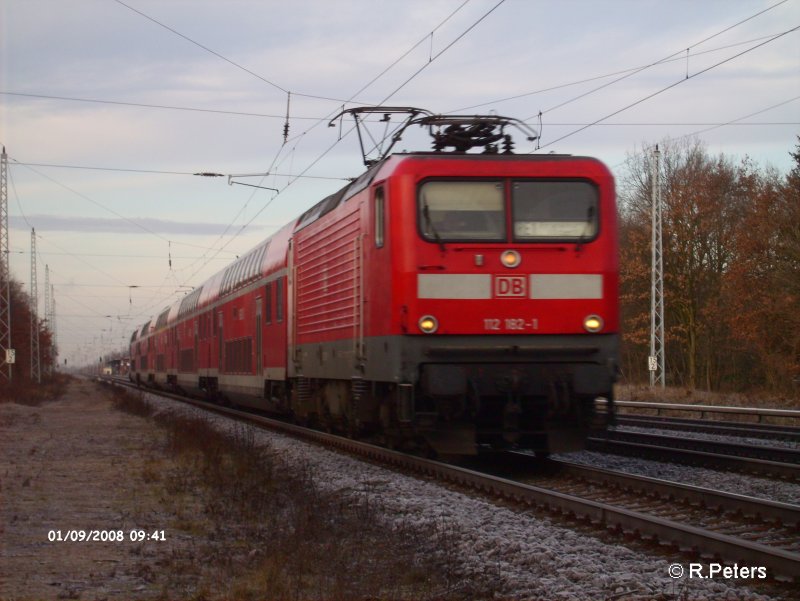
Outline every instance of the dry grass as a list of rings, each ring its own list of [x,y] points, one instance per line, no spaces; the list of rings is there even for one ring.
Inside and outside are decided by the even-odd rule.
[[[674,387],[654,388],[644,385],[618,385],[614,388],[617,400],[678,404],[693,404],[697,405],[779,409],[800,409],[800,400],[793,398],[772,396],[762,393],[729,393],[713,392]],[[756,421],[753,416],[716,413],[710,413],[706,416],[716,420],[747,423]],[[764,417],[762,423],[795,426],[799,424],[797,419],[778,417]],[[663,410],[660,414],[668,417],[699,418],[699,413],[679,410]],[[642,413],[640,409],[619,408],[620,413]],[[648,409],[646,413],[653,413]]]
[[[28,379],[13,379],[10,385],[4,384],[0,389],[0,402],[13,402],[19,404],[31,406],[38,406],[45,402],[55,401],[64,395],[72,376],[58,372],[43,379],[41,385]]]
[[[707,405],[787,409],[800,409],[800,399],[797,398],[757,392],[737,393],[713,392],[679,387],[651,388],[646,385],[618,384],[615,389],[618,400],[674,403]]]
[[[233,434],[221,433],[204,420],[162,412],[155,417],[165,431],[164,451],[171,461],[146,463],[142,472],[146,480],[162,487],[164,496],[176,518],[170,527],[190,534],[197,543],[192,554],[174,555],[158,568],[171,574],[169,584],[160,592],[163,599],[177,598],[254,600],[261,599],[454,599],[491,597],[491,574],[467,578],[458,571],[458,534],[450,524],[423,531],[409,527],[387,529],[381,498],[364,490],[358,497],[344,496],[323,491],[315,482],[317,477],[309,465],[288,464],[274,449],[257,441],[256,431],[247,425],[237,428]],[[151,414],[141,394],[115,393],[117,408],[143,417]]]
[[[117,409],[136,416],[143,417],[150,417],[153,413],[153,408],[145,399],[143,394],[138,391],[130,391],[122,387],[109,384],[104,381],[100,381],[102,385],[109,390],[112,398],[112,402]]]

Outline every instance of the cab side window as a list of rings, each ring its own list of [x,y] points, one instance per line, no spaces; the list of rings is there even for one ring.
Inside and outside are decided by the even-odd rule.
[[[385,197],[383,188],[379,188],[375,191],[374,202],[375,230],[375,246],[378,248],[383,248],[385,241]]]

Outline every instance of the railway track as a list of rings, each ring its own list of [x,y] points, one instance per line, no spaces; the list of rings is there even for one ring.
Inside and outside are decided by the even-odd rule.
[[[705,420],[626,414],[621,414],[616,417],[617,425],[670,430],[675,430],[729,436],[734,437],[766,439],[800,443],[800,428],[780,425],[743,422],[727,422],[712,420]]]
[[[748,540],[744,537],[678,521],[651,512],[645,507],[633,508],[623,507],[608,500],[600,500],[512,480],[387,449],[370,444],[290,424],[262,416],[163,393],[159,394],[262,427],[288,434],[393,467],[409,471],[528,507],[540,509],[601,528],[653,540],[706,556],[765,567],[770,575],[782,580],[790,580],[800,575],[800,553],[796,548],[784,549],[774,541],[765,542]],[[789,508],[781,518],[782,523],[797,524],[797,519]]]
[[[645,476],[639,476],[577,464],[562,460],[552,460],[546,476],[539,474],[523,481],[568,494],[662,517],[673,522],[699,526],[710,531],[796,554],[800,553],[800,506],[714,490]],[[514,454],[524,460],[532,460],[528,455]]]
[[[769,446],[722,442],[695,438],[610,430],[602,436],[589,437],[587,445],[587,450],[626,455],[634,455],[656,460],[707,466],[714,468],[740,471],[795,481],[800,480],[800,450]]]

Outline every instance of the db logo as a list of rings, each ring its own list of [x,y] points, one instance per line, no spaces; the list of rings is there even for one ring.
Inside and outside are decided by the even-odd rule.
[[[522,276],[495,276],[494,281],[494,297],[527,297],[526,277]]]

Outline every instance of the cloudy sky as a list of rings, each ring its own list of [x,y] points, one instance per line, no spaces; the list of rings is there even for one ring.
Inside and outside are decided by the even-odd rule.
[[[10,263],[15,278],[29,284],[31,227],[36,228],[39,292],[43,295],[45,264],[54,286],[61,357],[73,365],[125,346],[132,329],[155,314],[363,169],[356,137],[326,123],[345,104],[385,104],[422,107],[437,113],[496,113],[524,120],[541,130],[540,151],[598,156],[620,175],[626,155],[661,140],[695,134],[712,153],[751,159],[786,172],[800,127],[800,0],[382,0],[0,0],[0,141],[9,154]],[[191,175],[197,172],[271,175],[234,180],[276,188],[279,193]],[[399,149],[422,150],[427,142],[410,137]],[[288,99],[289,133],[283,141]]]

